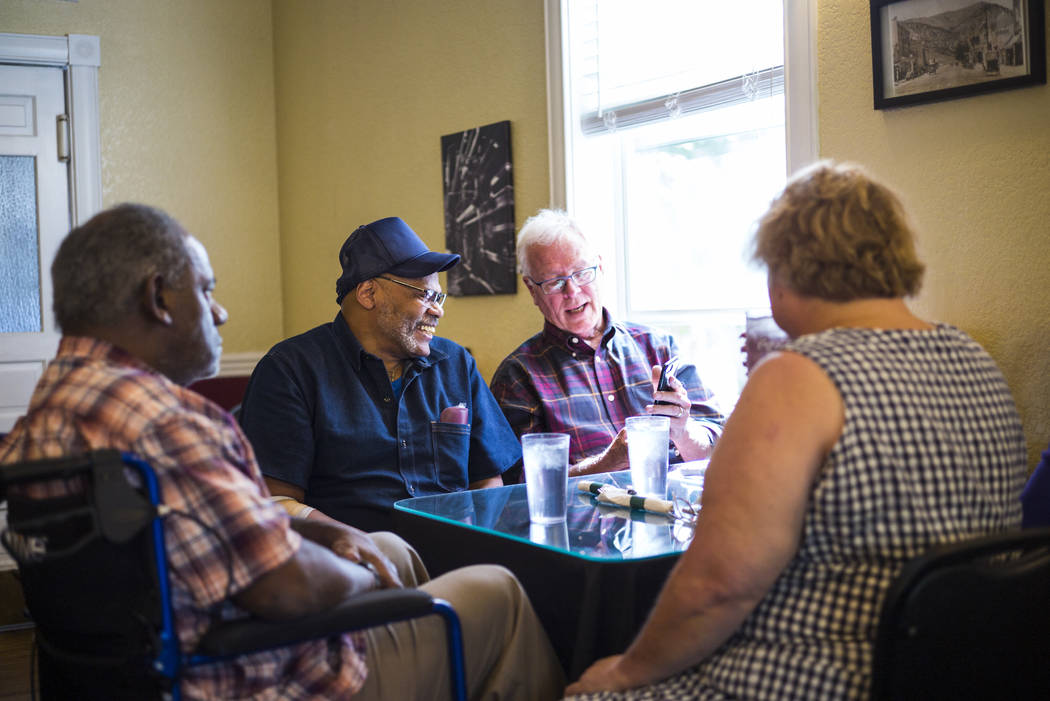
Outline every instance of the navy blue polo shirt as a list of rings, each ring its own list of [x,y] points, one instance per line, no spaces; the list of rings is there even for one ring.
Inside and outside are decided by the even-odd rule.
[[[465,490],[470,483],[499,475],[521,458],[520,445],[467,350],[452,341],[435,337],[430,344],[430,356],[413,359],[403,374],[400,396],[396,395],[380,358],[364,351],[340,313],[335,320],[277,344],[260,360],[253,373],[241,407],[241,423],[254,448],[263,474],[304,488],[306,503],[337,519],[365,530],[391,529],[390,506],[401,498]],[[462,403],[468,408],[468,424],[438,422],[442,410]]]

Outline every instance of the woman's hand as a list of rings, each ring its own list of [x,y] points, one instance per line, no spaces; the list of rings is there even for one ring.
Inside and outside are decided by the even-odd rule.
[[[631,688],[636,685],[629,684],[623,677],[619,669],[619,663],[623,656],[618,654],[595,661],[583,674],[580,679],[566,687],[565,696],[602,691],[618,691]]]

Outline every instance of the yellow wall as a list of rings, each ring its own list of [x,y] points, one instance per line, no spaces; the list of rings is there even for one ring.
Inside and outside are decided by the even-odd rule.
[[[133,200],[159,206],[179,220],[207,246],[218,280],[217,297],[227,306],[231,319],[223,331],[226,352],[263,350],[283,335],[277,209],[277,188],[271,7],[268,0],[81,0],[75,3],[53,0],[0,0],[0,31],[41,35],[92,34],[101,37],[101,65],[99,73],[103,206]]]
[[[47,34],[82,33],[101,35],[103,65],[100,73],[105,204],[136,199],[164,206],[198,233],[210,251],[232,319],[224,333],[227,351],[264,351],[271,343],[333,317],[337,248],[354,227],[380,217],[399,214],[435,249],[443,248],[439,136],[508,118],[511,122],[518,223],[548,202],[543,10],[541,0],[309,0],[271,0],[259,0],[2,0],[0,31]],[[861,162],[901,192],[918,222],[929,276],[915,307],[925,316],[958,325],[982,342],[1002,365],[1020,407],[1033,459],[1050,438],[1050,279],[1044,271],[1050,206],[1050,88],[1040,86],[902,109],[873,111],[868,4],[849,0],[818,0],[818,77],[821,156]],[[486,378],[505,354],[541,325],[525,289],[514,296],[449,298],[440,333],[472,348]]]
[[[340,271],[336,254],[347,235],[358,226],[385,216],[401,216],[433,249],[444,250],[440,136],[477,126],[510,119],[517,223],[548,203],[548,177],[543,7],[540,1],[500,0],[356,0],[315,0],[306,13],[298,0],[274,0],[274,11],[283,277],[286,334],[291,335],[333,318],[337,311],[334,288]],[[439,333],[469,347],[477,357],[483,376],[490,377],[499,361],[526,337],[539,329],[543,320],[522,288],[516,296],[448,298]]]
[[[928,267],[924,288],[914,307],[925,317],[949,322],[969,332],[991,352],[1002,368],[1021,411],[1032,462],[1050,439],[1050,285],[1048,239],[1050,220],[1050,88],[1042,85],[931,104],[880,111],[872,109],[869,5],[851,0],[820,0],[818,18],[819,136],[822,156],[862,163],[901,192],[920,230],[920,252]]]
[[[313,2],[308,14],[296,0],[274,0],[286,334],[301,331],[334,315],[335,254],[345,235],[357,225],[391,213],[404,217],[434,249],[443,247],[439,136],[503,119],[511,119],[518,223],[548,201],[542,2],[501,0]],[[1001,364],[1021,409],[1032,456],[1050,440],[1050,277],[1045,272],[1045,222],[1050,221],[1050,90],[1043,86],[890,111],[873,111],[868,4],[847,0],[820,0],[818,10],[818,77],[821,156],[862,162],[902,192],[922,231],[921,249],[930,271],[916,307],[923,315],[958,325],[985,345]],[[540,318],[522,288],[515,297],[449,298],[441,333],[472,348],[485,376],[490,376],[501,357],[540,326]]]

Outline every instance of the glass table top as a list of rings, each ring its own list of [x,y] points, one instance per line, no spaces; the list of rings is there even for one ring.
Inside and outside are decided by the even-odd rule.
[[[570,478],[567,518],[564,523],[536,525],[529,521],[525,484],[410,498],[394,502],[395,510],[409,513],[591,560],[610,561],[637,560],[675,555],[686,548],[693,535],[692,526],[664,515],[599,503],[593,495],[578,489],[577,482],[586,481],[612,484],[621,487],[629,486],[629,471],[623,471]],[[694,502],[698,500],[702,479],[702,463],[686,463],[669,475],[669,490]]]

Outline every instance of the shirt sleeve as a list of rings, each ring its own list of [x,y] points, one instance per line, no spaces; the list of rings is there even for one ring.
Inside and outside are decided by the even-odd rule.
[[[472,358],[469,367],[473,410],[469,464],[468,471],[469,481],[473,482],[502,474],[521,460],[520,443],[489,388],[482,378]]]
[[[494,375],[490,385],[491,392],[514,433],[519,438],[526,433],[545,432],[547,428],[540,399],[530,376],[519,363],[507,358],[499,367]]]
[[[307,489],[313,467],[315,454],[314,434],[311,417],[313,396],[305,390],[288,362],[271,352],[264,356],[255,367],[241,407],[240,423],[254,450],[260,469],[264,475]]]
[[[144,455],[161,456],[152,458],[160,479],[164,503],[172,510],[165,518],[166,545],[174,576],[182,583],[180,590],[189,593],[203,609],[225,600],[249,586],[261,576],[287,561],[299,548],[302,538],[290,528],[288,516],[283,510],[270,502],[249,448],[234,428],[220,426],[203,415],[184,412],[156,424],[137,441],[136,451]]]

